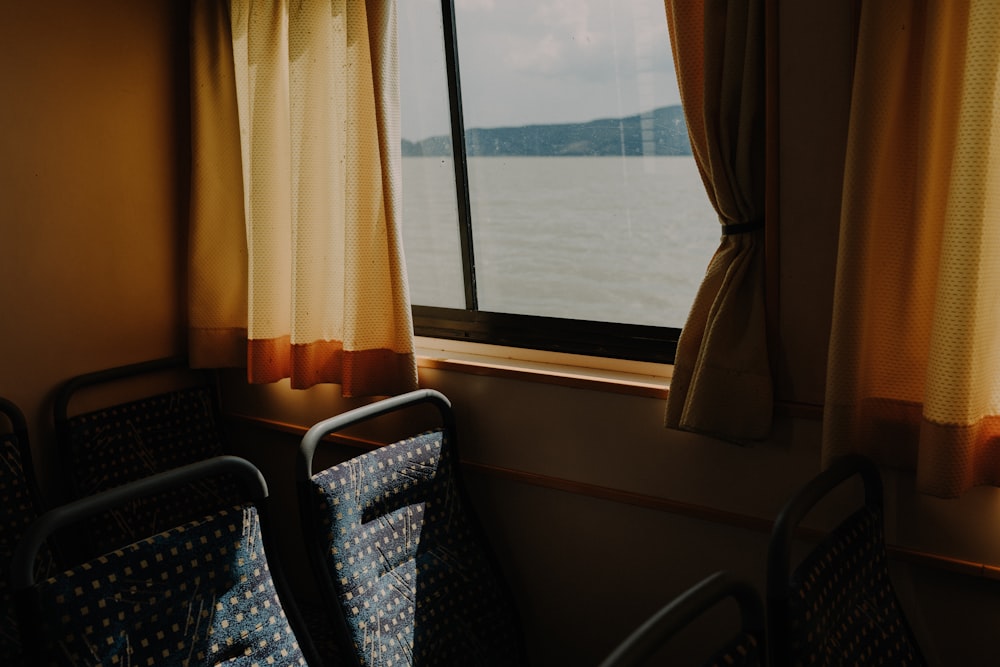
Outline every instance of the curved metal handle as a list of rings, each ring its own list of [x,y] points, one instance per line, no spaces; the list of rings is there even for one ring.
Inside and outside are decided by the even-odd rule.
[[[52,509],[30,524],[14,550],[11,562],[11,582],[14,591],[25,589],[34,585],[34,563],[39,550],[47,538],[58,530],[78,523],[86,518],[126,503],[137,498],[158,493],[204,479],[225,475],[234,475],[248,499],[258,504],[268,497],[267,484],[260,470],[246,459],[234,456],[220,456],[159,473],[103,492],[82,498]]]
[[[298,479],[309,479],[312,475],[312,461],[317,447],[324,438],[343,429],[400,409],[426,403],[433,404],[437,409],[447,431],[454,431],[454,426],[450,400],[439,392],[431,389],[421,389],[377,401],[345,412],[314,424],[303,437],[300,446],[297,464]]]

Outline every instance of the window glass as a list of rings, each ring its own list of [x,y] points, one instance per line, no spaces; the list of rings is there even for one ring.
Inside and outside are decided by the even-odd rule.
[[[450,139],[451,127],[440,0],[401,0],[398,4],[398,37],[403,148],[402,166],[403,230],[411,303],[422,305],[462,309],[465,303],[453,153]]]
[[[718,239],[719,229],[690,151],[673,70],[663,0],[454,0],[467,164],[475,285],[481,311],[663,327],[681,328]],[[404,240],[414,305],[465,307],[440,0],[403,0],[399,3],[403,133]]]

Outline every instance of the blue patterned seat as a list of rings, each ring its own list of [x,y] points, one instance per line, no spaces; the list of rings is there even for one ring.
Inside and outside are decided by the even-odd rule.
[[[454,446],[454,423],[449,401],[437,391],[423,390],[373,403],[317,424],[303,438],[298,470],[305,533],[312,536],[311,557],[320,585],[342,626],[344,645],[354,647],[353,657],[358,665],[519,665],[525,662],[523,643],[514,605],[464,489]],[[320,440],[345,428],[392,412],[424,404],[435,406],[444,426],[374,450],[314,474],[312,470],[313,456]]]
[[[926,664],[912,630],[903,613],[890,578],[883,526],[883,489],[878,469],[867,459],[853,455],[839,459],[801,489],[785,506],[777,519],[769,546],[767,584],[769,634],[773,665],[878,665],[909,666]],[[832,490],[857,475],[864,481],[864,504],[841,522],[792,569],[791,564],[792,541],[795,529],[808,512]]]
[[[0,397],[0,413],[6,417],[9,428],[0,434],[0,455],[2,459],[0,466],[0,624],[0,665],[21,665],[23,661],[9,581],[10,577],[8,568],[15,546],[20,540],[26,528],[41,512],[42,504],[34,473],[26,421],[23,414],[15,403]],[[54,570],[54,558],[47,546],[43,546],[35,563],[35,572],[42,577]]]
[[[757,591],[748,583],[724,571],[706,577],[660,609],[623,640],[602,663],[599,667],[636,667],[647,664],[650,657],[670,655],[669,642],[685,630],[695,620],[729,598],[736,601],[740,613],[740,626],[729,634],[717,649],[704,651],[703,667],[757,667],[766,664],[765,628],[766,624],[764,606]],[[676,659],[677,664],[692,664],[689,660]]]
[[[222,433],[213,386],[207,383],[189,386],[76,414],[70,412],[70,403],[84,392],[115,385],[130,379],[184,368],[183,359],[169,358],[90,373],[73,378],[62,387],[55,401],[55,422],[59,445],[59,457],[73,498],[88,496],[141,478],[225,453]],[[186,489],[173,489],[155,497],[137,499],[91,521],[73,545],[84,555],[101,554],[130,543],[141,537],[201,516],[205,507],[234,496],[235,488],[229,480],[215,484],[197,483]]]
[[[234,457],[219,457],[166,472],[52,509],[33,524],[15,553],[12,569],[24,644],[38,653],[31,657],[31,665],[173,665],[191,667],[225,664],[240,665],[307,665],[307,658],[319,665],[294,607],[290,605],[285,581],[271,554],[264,515],[267,490],[262,476],[250,462]],[[202,518],[161,532],[77,565],[48,578],[36,580],[28,565],[37,547],[51,532],[140,495],[186,485],[193,480],[208,480],[224,474],[244,486],[246,502],[216,510]]]

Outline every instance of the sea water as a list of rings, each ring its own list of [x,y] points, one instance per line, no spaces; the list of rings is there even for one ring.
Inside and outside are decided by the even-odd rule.
[[[475,265],[480,309],[487,311],[682,328],[710,258],[719,244],[720,225],[707,197],[692,156],[651,156],[647,157],[473,157],[468,162]],[[419,305],[464,308],[464,296],[453,164],[448,157],[407,157],[402,160],[403,190],[402,226],[412,303]]]

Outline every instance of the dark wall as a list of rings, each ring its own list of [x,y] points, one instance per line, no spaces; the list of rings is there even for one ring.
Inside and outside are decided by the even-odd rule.
[[[0,79],[4,90],[0,104],[0,251],[0,393],[22,406],[35,432],[41,470],[47,471],[51,392],[60,381],[76,373],[179,352],[183,345],[185,283],[183,261],[186,227],[188,157],[187,64],[187,2],[176,0],[99,0],[88,2],[55,1],[6,3],[0,27]]]

